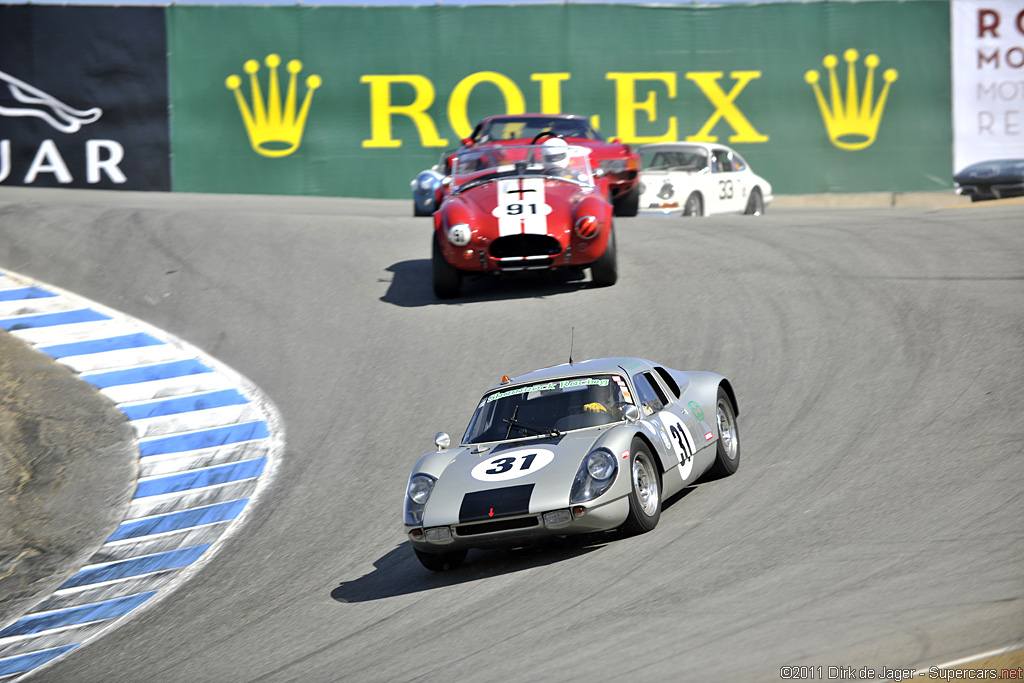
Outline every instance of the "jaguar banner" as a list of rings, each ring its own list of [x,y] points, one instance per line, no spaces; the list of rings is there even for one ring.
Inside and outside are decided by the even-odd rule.
[[[170,190],[165,14],[163,8],[68,7],[29,5],[0,5],[0,185],[143,190]]]
[[[392,198],[409,197],[409,180],[470,133],[476,120],[495,113],[566,112],[588,115],[604,136],[638,144],[668,140],[716,140],[733,146],[782,193],[937,190],[951,188],[950,11],[946,0],[913,2],[789,3],[738,5],[591,5],[434,6],[204,7],[175,4],[168,8],[174,189],[185,191],[334,195]]]

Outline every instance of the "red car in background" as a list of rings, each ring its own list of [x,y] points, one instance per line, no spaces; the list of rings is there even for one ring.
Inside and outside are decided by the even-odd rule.
[[[451,159],[451,174],[445,181],[443,200],[435,214],[432,241],[432,279],[435,296],[444,300],[458,296],[464,275],[506,272],[589,268],[594,285],[609,286],[618,280],[612,206],[607,200],[609,186],[605,177],[595,178],[590,165],[591,150],[550,136],[541,143],[493,146],[481,145],[464,149]]]
[[[638,211],[640,158],[639,153],[629,145],[616,141],[605,141],[583,116],[567,114],[508,114],[488,117],[478,123],[469,138],[465,139],[459,151],[484,146],[521,145],[547,133],[566,140],[571,145],[583,146],[591,150],[591,166],[609,180],[610,196],[616,216],[635,216]]]

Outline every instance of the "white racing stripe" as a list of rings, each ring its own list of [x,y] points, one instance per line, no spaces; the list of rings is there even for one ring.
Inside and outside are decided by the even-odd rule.
[[[95,303],[11,272],[0,273],[0,327],[54,358],[92,384],[127,415],[136,436],[141,461],[136,493],[120,526],[79,572],[22,618],[0,631],[0,682],[13,681],[61,657],[184,584],[183,579],[208,561],[229,534],[240,527],[272,476],[283,451],[284,431],[277,410],[255,385],[222,364],[167,333]]]

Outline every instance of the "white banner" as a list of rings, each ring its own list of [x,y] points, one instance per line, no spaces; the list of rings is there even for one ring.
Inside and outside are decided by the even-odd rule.
[[[951,9],[953,125],[954,129],[954,173],[975,162],[993,159],[1024,158],[1024,0],[952,0]]]

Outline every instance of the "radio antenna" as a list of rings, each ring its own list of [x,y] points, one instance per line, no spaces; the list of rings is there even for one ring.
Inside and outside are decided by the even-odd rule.
[[[572,355],[574,340],[574,325],[571,329],[571,340],[570,345],[569,362],[570,366],[573,364]]]

